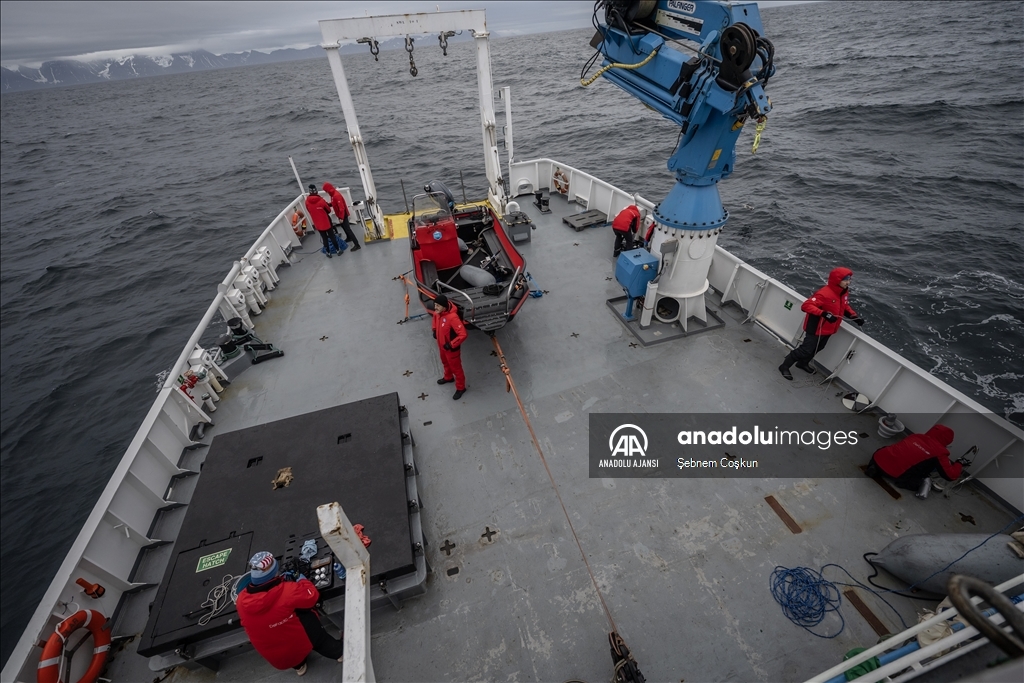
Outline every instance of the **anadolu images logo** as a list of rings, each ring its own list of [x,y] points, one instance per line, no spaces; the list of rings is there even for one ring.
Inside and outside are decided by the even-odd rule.
[[[631,424],[623,424],[613,430],[609,438],[609,449],[612,457],[619,456],[634,457],[632,456],[645,457],[648,446],[648,439],[646,433],[638,426]],[[619,435],[617,441],[615,435]]]

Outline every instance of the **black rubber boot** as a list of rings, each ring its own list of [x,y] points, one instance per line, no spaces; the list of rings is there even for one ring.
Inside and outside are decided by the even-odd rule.
[[[778,369],[782,375],[786,380],[792,381],[793,377],[790,371],[788,366],[784,363],[784,364],[780,365]]]
[[[441,385],[453,382],[456,380],[454,378],[450,379],[446,379],[442,378],[437,380],[437,385]]]
[[[453,396],[453,400],[459,400],[464,395],[466,390],[465,389],[461,389],[456,391]]]
[[[802,361],[803,362],[798,362],[794,365],[802,370],[810,374],[815,374],[816,370],[807,363]]]

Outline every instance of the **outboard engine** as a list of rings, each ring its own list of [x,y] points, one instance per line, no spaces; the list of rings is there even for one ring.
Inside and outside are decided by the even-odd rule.
[[[448,203],[448,209],[454,213],[455,205],[454,196],[451,190],[442,182],[438,180],[433,180],[424,185],[424,191],[429,194],[432,193],[443,193]]]

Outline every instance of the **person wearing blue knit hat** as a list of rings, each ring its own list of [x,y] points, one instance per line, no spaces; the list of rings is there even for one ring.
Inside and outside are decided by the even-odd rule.
[[[326,657],[342,661],[343,642],[334,638],[324,630],[316,611],[312,609],[319,599],[319,591],[306,577],[300,575],[296,581],[288,581],[279,571],[279,562],[270,552],[260,551],[250,559],[250,584],[238,594],[236,606],[241,623],[253,646],[276,669],[294,668],[300,676],[306,674],[308,654],[313,650]]]

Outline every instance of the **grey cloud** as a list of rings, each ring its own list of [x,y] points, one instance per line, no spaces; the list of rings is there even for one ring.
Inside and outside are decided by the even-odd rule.
[[[373,14],[435,11],[436,5],[445,10],[485,7],[490,31],[533,32],[588,26],[593,5],[591,1],[517,2],[472,1],[436,2],[427,1],[395,2],[303,2],[283,3],[183,2],[0,2],[0,60],[5,64],[38,62],[59,57],[72,57],[99,52],[153,52],[162,47],[177,50],[202,48],[217,53],[316,44],[319,40],[318,19]]]

